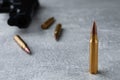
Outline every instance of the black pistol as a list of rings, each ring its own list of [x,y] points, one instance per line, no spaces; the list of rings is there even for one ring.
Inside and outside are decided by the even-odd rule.
[[[39,1],[37,0],[0,0],[0,13],[9,13],[9,17],[8,22],[7,20],[8,25],[12,26],[16,26],[20,28],[27,28],[29,25],[31,21],[33,16],[35,13],[39,8]]]

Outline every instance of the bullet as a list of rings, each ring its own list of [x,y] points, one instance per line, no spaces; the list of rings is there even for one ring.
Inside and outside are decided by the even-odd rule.
[[[41,26],[42,29],[48,29],[55,21],[54,17],[52,17],[50,18],[44,22]]]
[[[15,34],[14,39],[16,42],[26,53],[31,54],[31,52],[29,48],[22,38],[18,35],[16,35]]]
[[[61,24],[57,24],[57,25],[54,32],[54,36],[57,41],[60,37],[62,29],[62,25]]]
[[[97,30],[96,22],[94,21],[92,30],[90,40],[90,61],[89,70],[91,74],[97,74],[98,70],[98,43]]]

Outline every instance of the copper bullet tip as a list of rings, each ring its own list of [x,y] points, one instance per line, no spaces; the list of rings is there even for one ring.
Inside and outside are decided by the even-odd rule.
[[[93,23],[92,34],[97,34],[97,28],[95,20]]]
[[[26,48],[24,49],[26,53],[27,52],[28,54],[32,54],[31,53],[30,49]]]

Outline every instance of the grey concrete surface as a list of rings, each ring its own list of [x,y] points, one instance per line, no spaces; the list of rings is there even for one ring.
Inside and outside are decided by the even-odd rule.
[[[15,27],[12,27],[8,26],[6,22],[8,18],[8,14],[0,14],[0,80],[120,80],[120,0],[40,0],[41,7],[38,13],[33,20],[29,28],[21,30]],[[89,64],[89,41],[92,24],[95,19],[96,22],[98,27],[99,45],[99,73],[96,75],[92,75],[88,72]],[[17,45],[13,39],[14,34],[15,35],[18,34],[26,41],[30,48],[33,54],[32,56],[28,55]],[[53,32],[57,23],[62,23],[63,25],[63,33],[60,40],[57,43],[54,39],[54,37]],[[40,27],[41,23],[51,16],[55,16],[56,22],[47,30],[42,30]]]

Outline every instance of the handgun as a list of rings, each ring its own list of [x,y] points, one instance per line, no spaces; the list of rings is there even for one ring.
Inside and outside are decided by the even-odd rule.
[[[39,1],[37,0],[0,0],[0,13],[9,13],[9,17],[8,22],[7,20],[8,25],[13,26],[17,26],[19,28],[27,28],[32,20],[33,16],[37,11],[39,8]]]

